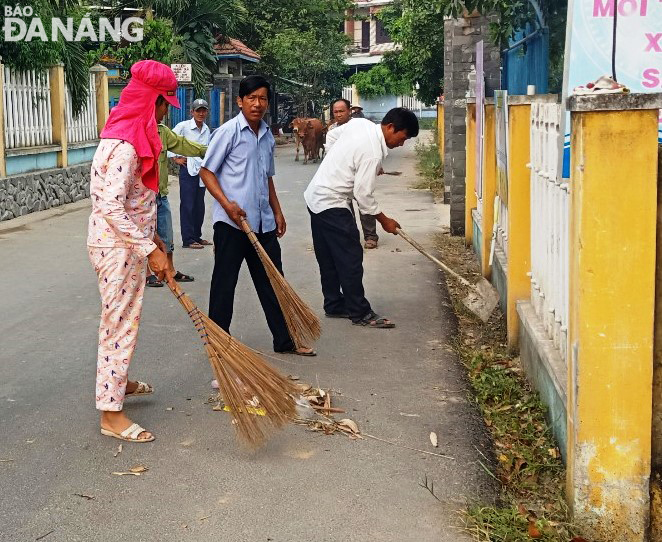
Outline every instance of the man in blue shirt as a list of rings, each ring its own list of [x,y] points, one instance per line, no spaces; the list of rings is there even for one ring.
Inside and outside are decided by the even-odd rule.
[[[205,188],[199,177],[199,171],[203,160],[198,157],[182,157],[170,152],[168,154],[180,167],[179,179],[180,185],[180,224],[183,248],[202,249],[204,245],[212,245],[209,241],[202,238],[202,229],[205,213]],[[191,106],[191,119],[178,123],[173,129],[174,133],[194,142],[206,145],[210,142],[210,129],[205,123],[209,108],[208,103],[202,99],[195,99]]]
[[[215,259],[210,291],[209,317],[229,333],[233,311],[234,295],[241,265],[245,259],[273,337],[273,349],[278,352],[309,356],[316,355],[311,348],[295,344],[289,334],[284,317],[265,270],[254,248],[241,228],[241,219],[245,218],[274,264],[282,274],[281,250],[278,239],[285,234],[286,224],[273,182],[275,141],[267,124],[262,119],[268,108],[271,86],[263,76],[251,75],[241,81],[237,101],[241,113],[215,130],[200,171],[200,176],[210,194],[214,197],[213,210]]]

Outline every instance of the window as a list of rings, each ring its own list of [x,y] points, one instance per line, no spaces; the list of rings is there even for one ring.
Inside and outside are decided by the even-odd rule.
[[[376,22],[376,44],[390,43],[392,40],[388,34],[381,20],[377,19]]]

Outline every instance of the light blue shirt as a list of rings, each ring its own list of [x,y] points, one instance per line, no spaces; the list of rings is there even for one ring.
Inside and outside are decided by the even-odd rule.
[[[208,145],[210,140],[211,134],[209,127],[204,122],[199,129],[195,121],[192,117],[191,119],[179,123],[173,128],[173,132],[190,140],[204,145]],[[187,157],[187,168],[189,175],[194,176],[198,175],[203,159],[199,157]],[[173,157],[177,155],[168,151],[168,157]],[[202,182],[199,186],[205,186]]]
[[[261,121],[257,137],[250,127],[242,112],[215,130],[204,159],[201,165],[215,174],[226,197],[231,201],[235,201],[246,213],[248,223],[255,232],[269,233],[277,227],[269,201],[269,191],[268,178],[275,174],[274,157],[275,140],[266,122]],[[239,229],[222,208],[216,199],[213,203],[213,223],[221,221]]]

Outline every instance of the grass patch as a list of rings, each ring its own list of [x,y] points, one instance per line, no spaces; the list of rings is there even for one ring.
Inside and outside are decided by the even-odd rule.
[[[467,291],[449,281],[448,285],[459,322],[459,335],[455,347],[466,369],[476,403],[491,434],[494,446],[494,457],[483,456],[480,460],[481,465],[500,485],[499,503],[495,506],[474,505],[467,510],[465,516],[465,526],[478,542],[522,542],[534,540],[549,542],[570,542],[577,533],[569,521],[569,514],[564,497],[565,470],[545,416],[546,411],[536,391],[532,389],[525,377],[518,358],[507,354],[504,319],[497,309],[487,325],[479,321],[460,303]],[[479,272],[476,260],[464,246],[462,239],[440,234],[438,238],[438,247],[447,263],[469,278]]]
[[[437,120],[436,116],[434,117],[423,117],[418,119],[419,125],[419,130],[435,130],[437,126]]]
[[[442,198],[444,192],[443,169],[443,164],[439,155],[439,148],[436,139],[436,132],[435,130],[433,139],[427,143],[420,142],[416,144],[415,148],[418,158],[418,168],[421,179],[411,187],[415,189],[422,189],[431,190],[435,198]]]

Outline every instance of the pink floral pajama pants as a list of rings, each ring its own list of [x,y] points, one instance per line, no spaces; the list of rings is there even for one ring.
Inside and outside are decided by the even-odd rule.
[[[102,306],[99,334],[96,387],[96,409],[106,411],[122,411],[129,366],[135,349],[143,301],[146,278],[146,258],[140,256],[130,249],[118,247],[106,248],[88,247],[89,256],[97,274]]]

